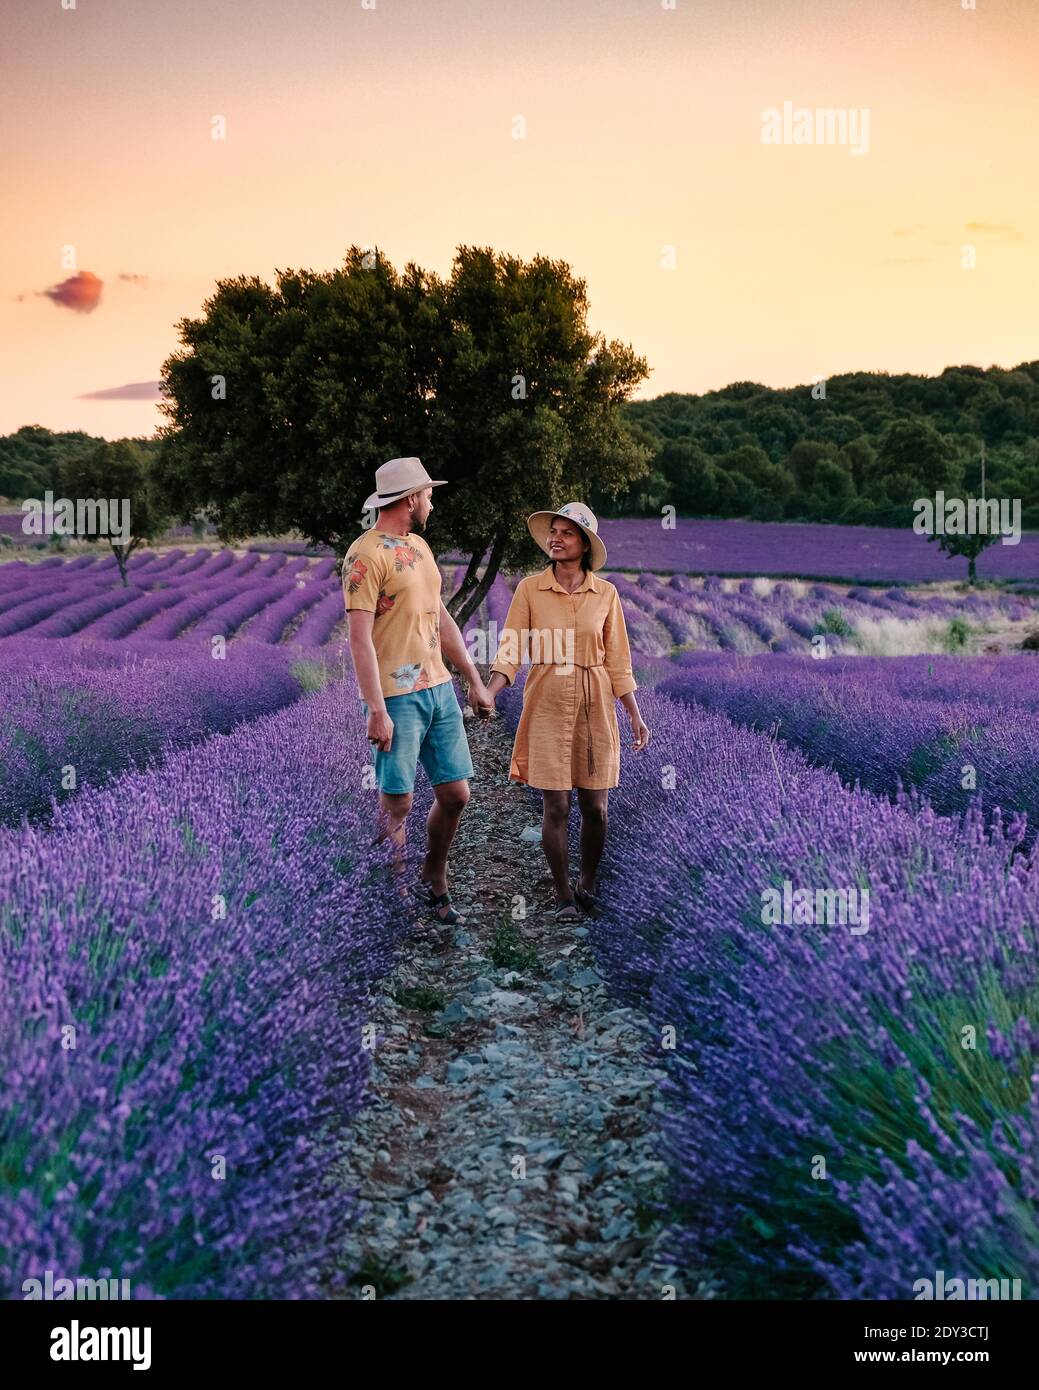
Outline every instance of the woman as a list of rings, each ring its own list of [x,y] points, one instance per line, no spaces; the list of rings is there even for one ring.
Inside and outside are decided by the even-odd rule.
[[[557,899],[556,918],[577,920],[577,904],[592,913],[597,908],[596,877],[606,835],[608,790],[619,783],[620,744],[614,699],[622,700],[631,721],[635,752],[644,749],[651,738],[635,700],[630,651],[619,596],[613,585],[594,576],[606,563],[606,548],[598,536],[596,518],[583,503],[567,503],[558,512],[540,511],[527,518],[528,530],[552,561],[542,573],[521,580],[513,597],[487,687],[492,699],[514,679],[526,649],[531,658],[509,777],[543,791],[542,843],[552,872]],[[571,792],[575,787],[581,815],[580,876],[575,885],[569,879],[569,821]]]

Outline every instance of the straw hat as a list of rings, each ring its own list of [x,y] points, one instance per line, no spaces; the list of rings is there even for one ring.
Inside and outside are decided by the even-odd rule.
[[[421,492],[426,488],[444,485],[447,480],[432,480],[418,457],[403,457],[389,460],[376,470],[376,491],[368,497],[361,510],[365,511],[389,505],[412,493]]]
[[[596,517],[586,505],[580,502],[569,502],[558,509],[538,511],[527,517],[528,529],[536,542],[547,554],[549,530],[553,517],[562,517],[574,524],[587,536],[591,543],[590,566],[591,570],[599,570],[605,565],[607,557],[605,545],[598,535]]]

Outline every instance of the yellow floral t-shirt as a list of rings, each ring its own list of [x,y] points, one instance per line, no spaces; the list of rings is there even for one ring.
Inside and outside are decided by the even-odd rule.
[[[382,694],[388,698],[435,686],[451,680],[441,654],[439,623],[441,596],[441,575],[428,544],[414,532],[400,537],[372,529],[360,537],[349,548],[343,565],[343,586],[346,611],[363,610],[374,612],[373,642],[379,666]]]

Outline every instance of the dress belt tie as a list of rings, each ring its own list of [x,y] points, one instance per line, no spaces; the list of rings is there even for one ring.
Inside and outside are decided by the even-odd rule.
[[[588,738],[586,751],[588,772],[593,775],[595,771],[595,761],[591,735],[590,712],[592,697],[590,670],[605,665],[602,661],[585,664],[575,662],[563,663],[536,663],[548,665],[578,667],[582,672],[582,697],[584,705]]]
[[[579,666],[582,672],[582,694],[585,712],[587,733],[587,766],[589,774],[595,774],[595,761],[591,735],[590,712],[592,698],[590,670],[603,665],[603,661],[589,664],[581,664],[576,662],[572,664]]]
[[[591,697],[591,687],[590,667],[582,665],[582,691],[584,700],[587,734],[587,762],[589,775],[595,773],[595,763],[591,735],[590,717]]]

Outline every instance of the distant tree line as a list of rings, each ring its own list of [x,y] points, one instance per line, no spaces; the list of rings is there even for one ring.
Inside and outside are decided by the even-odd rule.
[[[184,402],[189,369],[198,399],[193,417],[183,404],[173,438],[126,441],[146,474],[158,469],[167,494],[201,511],[217,495],[216,514],[228,534],[294,523],[307,535],[341,544],[349,527],[332,536],[327,521],[353,516],[377,463],[394,449],[427,455],[433,474],[466,479],[446,509],[453,541],[473,553],[479,551],[489,495],[519,517],[536,478],[537,494],[577,488],[605,516],[656,515],[670,503],[680,515],[908,526],[918,496],[981,495],[983,459],[985,495],[1022,499],[1022,525],[1039,529],[1039,361],[1009,369],[950,366],[937,377],[857,372],[827,379],[824,396],[810,386],[777,390],[745,381],[700,396],[673,392],[645,401],[622,401],[643,370],[640,361],[617,345],[597,343],[597,416],[576,392],[577,362],[589,353],[590,338],[582,333],[583,287],[570,282],[563,268],[536,263],[518,294],[516,265],[483,252],[462,261],[455,292],[465,303],[448,305],[455,324],[466,315],[465,371],[440,372],[444,398],[437,429],[430,428],[431,387],[407,356],[417,349],[390,337],[397,355],[390,364],[369,364],[364,397],[375,409],[351,412],[351,389],[326,379],[332,352],[348,357],[355,344],[342,327],[325,323],[326,306],[305,316],[294,306],[296,321],[318,323],[329,346],[315,348],[296,372],[291,418],[309,422],[304,435],[261,419],[277,370],[286,375],[283,341],[272,345],[264,376],[250,359],[247,392],[238,384],[234,406],[215,420],[200,345],[167,368]],[[500,408],[500,359],[506,339],[510,358],[522,363],[546,349],[526,340],[544,285],[547,278],[571,317],[566,364],[554,347],[552,386],[571,413],[565,447],[553,452],[534,428],[517,429],[528,417]],[[80,431],[55,433],[33,424],[0,438],[0,501],[59,494],[81,465],[104,473],[103,441]],[[282,329],[285,306],[256,281],[224,284],[193,333],[212,336],[210,371],[223,364],[225,349],[216,328]],[[383,264],[364,292],[392,299],[399,320],[424,296]],[[359,279],[356,251],[344,271],[319,283],[329,301],[348,297]],[[376,322],[387,306],[352,307],[363,343],[377,342]],[[557,405],[529,422],[558,435]],[[477,485],[464,461],[468,454],[479,459]],[[617,434],[606,399],[618,397]],[[397,380],[401,400],[386,399]],[[488,322],[475,324],[478,303]],[[474,368],[474,340],[483,352]],[[331,391],[336,409],[322,404]]]
[[[55,432],[38,425],[27,425],[8,435],[0,437],[0,499],[16,505],[27,498],[42,498],[49,489],[56,497],[63,494],[63,473],[95,453],[106,441],[82,431]],[[139,439],[123,441],[133,446],[143,458],[154,458],[159,448],[158,439]]]
[[[673,504],[680,515],[892,525],[911,525],[915,498],[936,494],[981,496],[983,455],[986,496],[1021,497],[1023,526],[1039,528],[1039,361],[1009,369],[950,366],[937,377],[859,372],[828,378],[824,397],[810,386],[779,390],[744,381],[704,395],[672,393],[624,405],[621,415],[636,438],[652,450],[649,472],[616,498],[600,495],[593,500],[604,515],[658,514],[662,505]]]

